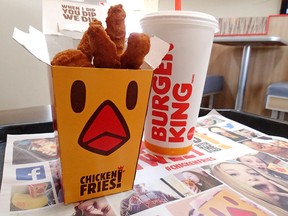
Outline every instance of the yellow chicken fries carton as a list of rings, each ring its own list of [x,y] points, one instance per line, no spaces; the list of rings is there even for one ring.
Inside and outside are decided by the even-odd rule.
[[[144,122],[149,95],[152,76],[152,70],[130,70],[83,68],[59,67],[53,66],[51,70],[54,95],[54,109],[56,113],[56,121],[60,150],[60,154],[62,169],[62,179],[64,191],[64,197],[65,203],[73,202],[115,193],[131,189],[133,185],[136,169],[142,135]]]
[[[157,67],[169,49],[169,44],[156,37],[150,37],[151,47],[143,65],[151,65],[138,70],[122,69],[108,69],[54,66],[50,66],[50,58],[46,42],[47,37],[36,29],[30,26],[28,34],[16,28],[14,29],[13,38],[40,60],[47,64],[51,85],[52,112],[56,137],[59,142],[59,149],[62,172],[62,183],[65,203],[70,203],[120,192],[132,189],[134,181],[141,142],[153,73],[153,68]]]

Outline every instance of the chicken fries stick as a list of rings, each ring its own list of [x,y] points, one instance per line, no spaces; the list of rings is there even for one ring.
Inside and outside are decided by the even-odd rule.
[[[85,55],[86,53],[86,55],[90,61],[91,63],[92,61],[93,55],[92,48],[91,50],[89,39],[87,33],[87,29],[84,33],[82,38],[79,43],[77,47],[77,49],[81,50]],[[98,21],[96,18],[93,22],[89,23],[89,26],[94,25],[102,25],[101,21]]]
[[[90,25],[87,31],[88,38],[89,40],[90,46],[92,50],[94,58],[93,61],[95,67],[100,68],[120,68],[120,59],[118,55],[117,54],[116,46],[112,40],[110,38],[103,27],[99,25]]]
[[[125,51],[121,56],[120,58],[121,64],[121,68],[126,69],[139,69],[140,67],[143,63],[145,55],[149,52],[150,48],[150,37],[147,35],[143,33],[132,33],[129,35],[127,47]]]
[[[93,67],[90,60],[88,58],[81,50],[73,49],[69,49],[58,53],[55,55],[51,62],[51,65],[63,66],[82,67]]]
[[[106,20],[106,26],[107,24],[106,31],[108,35],[109,35],[111,39],[116,45],[117,50],[117,54],[120,55],[123,53],[125,42],[126,30],[125,23],[126,13],[123,8],[124,7],[120,4],[116,5],[109,8],[108,13]]]

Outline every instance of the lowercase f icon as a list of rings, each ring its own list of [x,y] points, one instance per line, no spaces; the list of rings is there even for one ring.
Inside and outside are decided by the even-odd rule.
[[[30,181],[45,179],[46,177],[45,173],[44,166],[36,166],[32,167],[18,168],[16,170],[16,180],[32,180]]]

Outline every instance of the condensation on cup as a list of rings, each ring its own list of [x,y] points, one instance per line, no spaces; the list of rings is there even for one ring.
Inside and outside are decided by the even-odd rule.
[[[215,17],[205,13],[188,11],[162,11],[148,14],[141,19],[140,23],[144,33],[158,37],[170,44],[170,50],[162,60],[160,65],[154,72],[144,131],[144,142],[147,149],[151,152],[158,155],[175,156],[186,155],[192,148],[194,133],[197,122],[210,56],[213,42],[214,35],[218,30],[218,23]]]

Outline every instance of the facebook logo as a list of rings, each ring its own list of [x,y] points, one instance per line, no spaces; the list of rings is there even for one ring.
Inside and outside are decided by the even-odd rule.
[[[32,167],[20,168],[16,169],[16,180],[38,180],[45,179],[46,177],[45,173],[44,166],[36,166]]]

